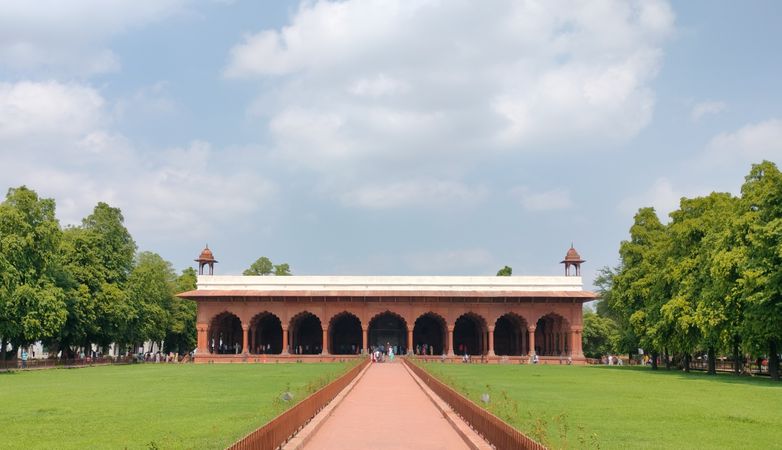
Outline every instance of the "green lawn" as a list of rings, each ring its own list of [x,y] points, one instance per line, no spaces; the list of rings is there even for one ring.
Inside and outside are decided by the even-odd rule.
[[[527,434],[555,448],[704,448],[782,448],[782,384],[755,378],[736,378],[730,375],[683,374],[679,372],[661,370],[653,373],[649,368],[610,367],[450,364],[429,363],[422,365],[437,377],[455,387],[478,403],[482,392],[490,392],[490,410]]]
[[[0,448],[82,449],[87,448],[222,448],[273,418],[288,406],[278,398],[289,387],[297,400],[347,370],[349,363],[326,363],[322,364],[254,364],[179,365],[149,364],[0,373],[0,421],[3,425]]]

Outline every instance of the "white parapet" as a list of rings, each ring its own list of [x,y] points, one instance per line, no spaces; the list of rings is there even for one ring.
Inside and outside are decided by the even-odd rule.
[[[219,276],[199,275],[198,280],[198,291],[268,291],[273,292],[298,291],[319,292],[348,291],[357,293],[383,291],[403,292],[407,291],[460,292],[547,292],[582,291],[583,285],[581,276],[401,276]]]

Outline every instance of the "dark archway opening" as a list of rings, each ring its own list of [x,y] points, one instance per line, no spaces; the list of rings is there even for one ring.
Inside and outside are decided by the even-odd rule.
[[[394,350],[395,354],[404,354],[407,347],[407,328],[406,323],[402,317],[390,312],[385,312],[376,316],[370,321],[368,329],[368,345],[370,349],[381,347],[385,352],[390,345]]]
[[[250,342],[250,353],[259,354],[278,354],[282,353],[282,327],[280,319],[273,314],[266,312],[255,316],[251,322],[249,342]]]
[[[542,356],[557,356],[569,354],[571,350],[569,340],[569,325],[563,317],[553,313],[551,313],[540,318],[537,322],[535,334],[535,341],[536,353]]]
[[[323,333],[321,323],[317,316],[309,312],[305,312],[296,316],[292,321],[290,329],[291,339],[290,338],[291,353],[296,354],[321,354],[323,343]]]
[[[329,330],[329,352],[336,355],[357,354],[361,352],[362,340],[362,329],[360,320],[354,315],[350,313],[344,312],[332,318]]]
[[[212,319],[208,332],[209,340],[208,344],[210,353],[223,354],[239,354],[243,352],[242,344],[243,340],[241,320],[234,314],[227,312],[223,312]]]
[[[417,354],[425,354],[440,355],[445,352],[446,332],[445,322],[442,318],[432,313],[426,313],[418,318],[415,323],[413,332],[414,352]]]
[[[487,329],[483,321],[479,316],[472,314],[465,314],[456,319],[454,330],[454,350],[456,354],[461,355],[466,353],[470,355],[483,355],[486,350],[485,346]]]
[[[528,334],[526,322],[521,318],[514,314],[507,314],[500,317],[495,324],[494,337],[494,344],[495,354],[501,356],[519,356],[528,354],[527,335]]]

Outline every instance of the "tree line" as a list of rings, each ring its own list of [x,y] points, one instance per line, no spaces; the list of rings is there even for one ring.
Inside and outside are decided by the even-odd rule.
[[[746,355],[752,358],[767,358],[770,376],[779,381],[779,353],[782,340],[782,174],[774,163],[766,161],[752,166],[738,196],[714,192],[707,196],[681,199],[679,208],[671,213],[668,224],[662,223],[653,208],[641,208],[634,217],[629,239],[621,242],[619,249],[620,262],[616,268],[602,268],[595,282],[600,295],[596,313],[586,313],[584,319],[585,348],[595,352],[635,353],[639,347],[650,354],[652,367],[656,370],[659,356],[668,364],[672,357],[688,372],[694,354],[705,354],[709,374],[716,373],[715,361],[719,355],[730,355],[734,361],[741,362]]]
[[[81,349],[90,350],[93,344],[105,349],[113,342],[123,349],[137,348],[144,342],[152,341],[164,344],[163,351],[185,353],[196,346],[196,307],[194,302],[178,298],[175,294],[196,288],[196,271],[190,267],[177,274],[170,263],[156,253],[144,251],[137,253],[137,246],[124,224],[124,219],[120,210],[102,202],[77,226],[62,227],[55,216],[55,200],[40,197],[32,190],[23,186],[10,189],[0,207],[0,340],[3,360],[7,357],[6,348],[11,345],[11,356],[16,355],[17,349],[40,341],[53,353],[61,352],[63,358],[73,357]]]

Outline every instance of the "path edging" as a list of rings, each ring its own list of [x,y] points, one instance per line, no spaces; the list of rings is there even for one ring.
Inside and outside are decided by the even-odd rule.
[[[406,370],[421,389],[449,423],[471,449],[476,450],[487,450],[495,448],[485,440],[468,424],[457,414],[453,410],[449,405],[436,394],[404,363],[403,364]]]
[[[338,395],[287,442],[280,448],[295,450],[302,449],[306,444],[319,429],[324,422],[330,417],[334,410],[352,390],[372,365],[371,363],[365,366],[361,371]]]

